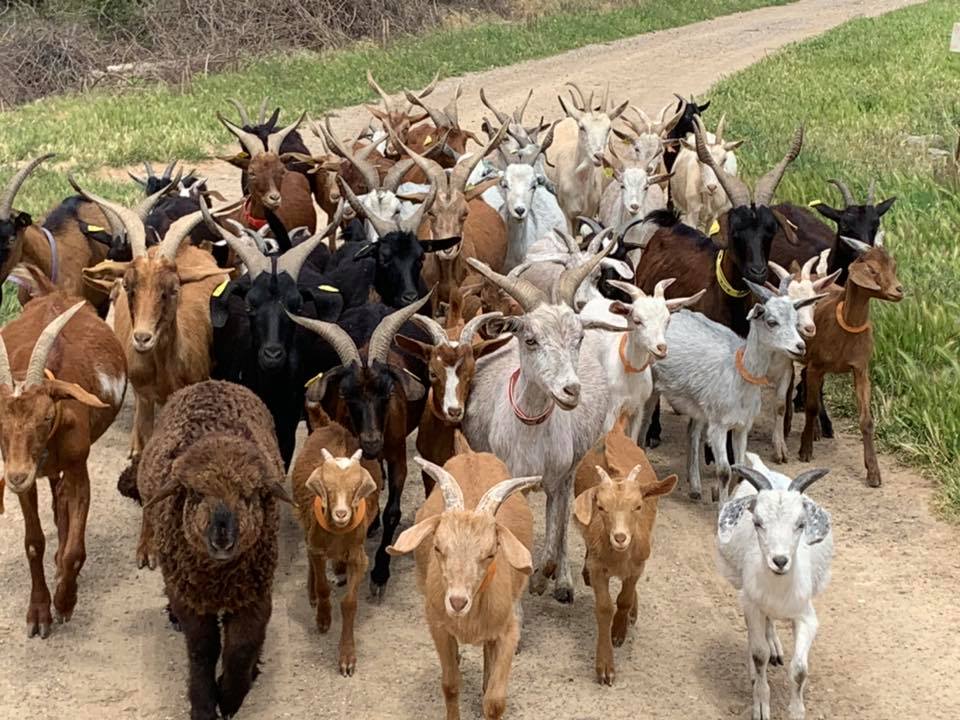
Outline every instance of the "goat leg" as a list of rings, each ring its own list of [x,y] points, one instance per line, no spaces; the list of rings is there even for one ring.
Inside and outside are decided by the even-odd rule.
[[[716,483],[711,491],[713,501],[725,502],[731,477],[731,468],[728,455],[727,444],[729,433],[722,428],[707,427],[707,440],[713,450],[715,458]]]
[[[805,716],[805,709],[803,697],[808,675],[808,655],[818,628],[818,620],[812,604],[808,604],[806,611],[803,615],[794,620],[795,646],[794,656],[790,665],[791,697],[788,709],[790,720],[802,720]]]
[[[641,563],[637,574],[623,579],[621,589],[617,598],[617,608],[613,620],[611,635],[612,642],[614,647],[621,647],[625,641],[631,613],[635,608],[637,600],[637,583],[643,570],[643,563]]]
[[[81,462],[77,466],[69,468],[65,473],[59,490],[64,499],[62,521],[67,523],[68,529],[66,547],[59,549],[58,582],[54,596],[54,606],[58,622],[67,622],[71,619],[77,600],[77,579],[86,557],[85,546],[85,531],[90,499],[90,484],[85,463]]]
[[[485,720],[499,720],[503,717],[506,706],[506,691],[513,659],[519,639],[519,628],[514,618],[506,630],[493,644],[490,660],[493,666],[488,673],[486,666],[487,657],[485,652],[485,668],[484,675],[488,677],[484,692],[483,705],[483,712]]]
[[[702,432],[705,425],[701,422],[692,418],[688,421],[687,434],[687,472],[689,487],[689,497],[696,502],[702,498],[702,492],[700,476],[700,455]]]
[[[867,473],[866,481],[868,486],[878,488],[881,484],[881,477],[874,444],[874,423],[872,417],[870,404],[871,396],[871,386],[869,376],[866,368],[855,368],[853,372],[854,386],[857,398],[859,413],[859,422],[864,450],[864,462]]]
[[[823,373],[808,368],[806,380],[805,405],[805,423],[801,439],[801,445],[799,453],[799,460],[806,462],[810,461],[813,456],[814,429],[818,414],[821,394],[820,393],[823,380]]]
[[[217,684],[220,711],[224,719],[231,717],[238,711],[258,674],[257,665],[265,638],[267,625],[271,612],[271,601],[268,597],[246,608],[241,612],[225,616],[223,622],[224,627],[223,670]]]
[[[574,476],[571,472],[557,498],[557,502],[554,509],[556,526],[555,563],[555,585],[553,595],[554,599],[563,604],[571,604],[574,598],[573,581],[568,559],[568,531],[570,523],[570,500],[573,494],[574,482]]]
[[[218,719],[217,708],[217,687],[215,675],[217,662],[220,654],[220,630],[216,615],[200,615],[191,610],[187,605],[177,602],[175,598],[171,598],[170,606],[179,619],[186,640],[189,662],[189,683],[188,692],[191,708],[191,720],[214,720]]]
[[[819,419],[821,434],[822,437],[826,439],[830,439],[834,437],[834,432],[831,420],[828,413],[825,402],[824,391],[821,386],[820,395],[820,404]]]
[[[787,449],[785,437],[787,424],[786,416],[789,411],[789,387],[792,383],[793,371],[791,367],[780,375],[774,388],[775,414],[771,440],[773,447],[773,460],[777,463],[787,463]]]
[[[31,575],[31,592],[27,615],[27,637],[39,636],[44,639],[48,638],[53,620],[50,607],[51,599],[48,587],[45,580],[43,560],[45,548],[45,539],[38,515],[38,497],[35,483],[30,489],[17,495],[24,517],[24,544]]]
[[[393,543],[394,536],[401,519],[401,499],[407,474],[405,439],[400,442],[400,458],[387,458],[389,496],[383,515],[383,531],[380,544],[376,552],[374,565],[371,575],[370,589],[372,598],[377,601],[382,600],[390,574],[390,558],[385,549]],[[388,447],[392,443],[387,439]]]
[[[792,371],[788,376],[788,383],[787,388],[780,401],[784,402],[783,431],[783,438],[787,437],[791,434],[794,410],[796,403],[791,399],[793,395],[795,378]]]
[[[141,522],[141,530],[136,553],[136,559],[138,570],[146,566],[151,570],[155,570],[158,562],[155,546],[153,534],[152,524],[149,518],[149,513],[146,511],[142,513]]]
[[[446,720],[460,720],[459,703],[461,675],[459,665],[457,640],[443,628],[430,623],[430,632],[436,648],[442,671],[442,688],[446,709]]]
[[[745,605],[744,610],[748,634],[749,661],[750,673],[753,689],[753,705],[752,720],[770,720],[770,690],[767,678],[767,670],[770,650],[766,635],[766,616],[757,608]]]
[[[53,560],[59,576],[60,568],[60,559],[63,551],[67,545],[69,530],[69,519],[66,508],[66,498],[61,491],[62,485],[62,476],[58,474],[54,477],[48,477],[52,496],[51,500],[54,522],[58,531],[58,546]]]
[[[339,648],[339,669],[342,676],[347,677],[352,676],[355,671],[357,661],[354,634],[354,626],[358,602],[358,588],[368,566],[368,560],[362,548],[357,548],[355,552],[357,556],[347,564],[347,584],[345,593],[341,602],[341,634]]]
[[[313,604],[315,605],[315,620],[318,631],[322,634],[327,633],[331,625],[331,611],[330,596],[331,592],[326,573],[326,558],[322,555],[310,553],[309,560],[312,569],[314,596]]]
[[[594,592],[597,629],[595,664],[597,682],[603,685],[612,685],[615,679],[615,669],[612,638],[612,627],[614,612],[613,602],[609,589],[610,576],[604,567],[594,566],[591,570],[592,587]]]
[[[658,447],[661,443],[662,431],[660,413],[661,415],[661,405],[658,397],[657,403],[650,416],[649,426],[643,439],[647,447],[654,448]],[[638,437],[638,441],[642,440]]]

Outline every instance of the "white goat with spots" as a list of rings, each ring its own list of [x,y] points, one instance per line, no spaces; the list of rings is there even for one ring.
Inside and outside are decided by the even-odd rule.
[[[790,620],[794,628],[795,648],[789,671],[791,690],[788,712],[791,720],[801,720],[806,716],[803,695],[808,675],[808,655],[818,628],[818,620],[812,601],[829,584],[834,545],[829,514],[803,493],[809,486],[829,471],[824,469],[807,470],[793,479],[768,469],[754,453],[747,453],[748,466],[734,466],[734,471],[747,481],[741,484],[735,496],[721,508],[717,526],[717,561],[719,571],[738,591],[747,626],[750,676],[753,688],[753,720],[770,720],[770,690],[767,678],[767,665],[783,665],[783,650],[774,624],[775,620]]]

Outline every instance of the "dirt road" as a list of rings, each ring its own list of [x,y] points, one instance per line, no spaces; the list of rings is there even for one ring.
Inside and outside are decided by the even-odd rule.
[[[876,491],[865,488],[859,441],[844,434],[817,445],[815,465],[833,468],[812,494],[832,512],[837,546],[833,584],[817,605],[822,627],[812,650],[807,706],[810,718],[960,718],[960,559],[956,552],[960,532],[932,516],[930,482],[883,458],[884,486]],[[577,598],[572,606],[561,606],[548,597],[527,597],[523,649],[513,665],[507,716],[589,720],[628,715],[661,719],[750,717],[745,630],[734,595],[713,569],[712,540],[715,508],[689,502],[683,486],[662,504],[653,557],[640,588],[640,623],[616,655],[619,676],[613,689],[597,686],[593,679],[594,618],[591,593],[578,582],[582,544],[572,532]],[[128,408],[94,449],[90,467],[94,485],[80,598],[74,619],[43,641],[24,637],[24,609],[29,589],[18,502],[8,494],[6,515],[0,519],[0,717],[42,720],[68,717],[161,719],[186,717],[184,640],[166,623],[160,573],[136,570],[133,561],[140,511],[116,493],[115,480],[123,467],[132,415]],[[241,711],[240,718],[411,718],[443,716],[438,664],[424,624],[410,558],[399,558],[383,605],[361,603],[358,619],[358,674],[345,680],[336,673],[337,614],[331,636],[317,635],[305,594],[306,558],[295,522],[286,516],[262,676]],[[464,122],[475,124],[480,114],[476,96],[481,84],[509,110],[531,84],[544,88],[535,94],[530,114],[556,115],[554,91],[566,79],[597,85],[611,79],[616,93],[654,110],[676,90],[702,93],[722,74],[740,69],[785,43],[810,36],[859,14],[879,14],[909,1],[843,2],[809,0],[780,8],[769,8],[465,78]],[[659,473],[682,470],[682,424],[667,413],[663,445],[650,456]],[[481,653],[470,647],[464,653],[463,717],[478,717]],[[771,674],[775,717],[785,717],[786,672],[776,668]],[[751,448],[768,458],[770,420],[765,417],[751,437]],[[410,479],[403,514],[408,522],[423,497],[420,482]],[[53,526],[47,501],[41,514],[48,541],[48,580],[52,580]],[[235,175],[218,173],[215,182],[224,192],[236,191]],[[337,126],[353,131],[361,114],[348,108]],[[542,497],[534,498],[538,533],[542,532]],[[795,456],[798,440],[795,433],[788,444]],[[645,68],[669,68],[669,73],[648,73]],[[455,84],[446,80],[439,96]]]

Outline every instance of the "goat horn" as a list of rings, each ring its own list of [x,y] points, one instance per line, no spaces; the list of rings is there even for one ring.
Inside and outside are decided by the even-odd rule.
[[[571,96],[575,104],[577,103],[577,98],[573,96],[574,89],[579,97],[579,104],[578,109],[582,111],[587,111],[590,109],[586,107],[585,96],[581,88],[576,83],[569,81],[564,84],[572,89]]]
[[[857,239],[840,235],[841,239],[859,255],[863,255],[871,249],[870,245]]]
[[[151,195],[143,199],[131,210],[137,214],[141,222],[145,222],[147,218],[152,211],[157,202],[163,197],[171,192],[179,184],[182,173],[181,169],[169,183]]]
[[[265,96],[262,100],[259,107],[258,114],[258,125],[263,125],[267,119],[266,113],[269,100],[269,96]]]
[[[474,258],[466,258],[466,262],[474,269],[512,297],[521,307],[525,312],[529,313],[542,303],[547,302],[547,296],[542,290],[523,278],[506,276],[500,274],[494,271],[485,263]]]
[[[423,99],[415,95],[409,91],[405,91],[405,96],[407,100],[411,105],[415,105],[420,107],[427,112],[435,126],[439,129],[449,124],[444,112],[426,104]]]
[[[243,227],[240,223],[233,220],[229,220],[239,230],[240,236],[229,232],[223,227],[215,222],[210,211],[206,206],[206,203],[201,203],[200,211],[208,228],[217,233],[240,258],[246,267],[248,276],[253,279],[263,272],[269,270],[269,261],[263,255],[260,249],[252,239],[242,231]]]
[[[277,273],[286,272],[294,281],[298,280],[300,272],[309,255],[313,252],[323,239],[332,233],[335,233],[341,222],[344,210],[344,202],[341,198],[331,220],[321,232],[314,233],[311,237],[288,250],[277,260]]]
[[[337,176],[337,180],[348,202],[359,217],[365,218],[373,225],[374,229],[378,236],[382,237],[398,229],[396,224],[392,221],[384,219],[375,213],[370,213],[343,178],[342,176]]]
[[[642,289],[631,283],[624,281],[611,279],[606,282],[613,287],[627,294],[632,300],[636,300],[646,296]]]
[[[378,171],[372,164],[352,153],[335,135],[330,124],[330,117],[326,116],[323,126],[314,125],[314,133],[318,128],[331,151],[350,162],[363,177],[369,191],[379,189],[381,185]]]
[[[514,121],[518,124],[522,123],[523,116],[525,112],[529,102],[532,97],[533,93],[532,87],[528,92],[528,94],[526,98],[520,106],[514,111],[513,115]]]
[[[771,260],[767,262],[768,267],[775,273],[780,280],[782,280],[787,277],[790,277],[790,274],[787,270],[777,263]]]
[[[492,319],[502,317],[502,313],[498,312],[488,312],[476,316],[467,322],[461,331],[459,340],[461,344],[472,344],[480,328],[488,321]]]
[[[144,503],[142,509],[145,510],[173,495],[182,487],[178,478],[174,477],[158,490],[157,493]]]
[[[575,295],[580,286],[599,265],[602,260],[614,249],[616,243],[610,242],[603,248],[601,239],[601,250],[585,262],[578,266],[567,268],[562,271],[553,288],[553,302],[558,303],[563,302],[575,310]],[[612,232],[612,228],[607,228],[605,232]],[[601,233],[593,242],[602,237]]]
[[[788,152],[780,162],[757,182],[754,194],[754,203],[759,206],[765,206],[769,204],[780,181],[788,165],[794,161],[802,149],[804,133],[804,127],[802,123],[796,130]]]
[[[394,111],[394,104],[382,88],[373,77],[371,72],[368,68],[366,76],[368,86],[376,92],[382,99],[384,106],[388,113]]]
[[[144,179],[137,176],[131,171],[127,171],[128,176],[136,183],[144,188],[148,187],[147,186],[148,178]]]
[[[875,199],[876,179],[872,179],[869,184],[867,196],[865,204],[869,206],[874,205]]]
[[[446,331],[442,325],[431,317],[418,314],[414,314],[410,320],[418,325],[431,337],[431,343],[435,346],[449,344],[449,338]]]
[[[291,133],[296,130],[306,117],[306,112],[303,112],[295,122],[279,130],[270,133],[267,138],[267,151],[279,155],[280,153],[282,144]]]
[[[226,101],[237,110],[242,126],[250,127],[251,125],[248,114],[245,108],[238,99],[230,98]]]
[[[391,128],[389,134],[394,143],[404,151],[409,157],[425,174],[429,182],[448,189],[449,184],[445,169],[434,160],[418,153],[410,149]]]
[[[384,317],[374,329],[369,342],[367,354],[367,362],[368,366],[375,361],[386,363],[394,337],[400,329],[402,325],[406,322],[430,300],[433,290],[432,288],[423,298]]]
[[[840,192],[846,206],[851,206],[857,204],[851,192],[845,183],[838,179],[829,179],[827,182],[834,185]]]
[[[610,83],[608,81],[601,99],[600,111],[606,112],[608,107],[609,99]]]
[[[480,90],[480,97],[482,104],[488,108],[496,117],[498,121],[504,126],[510,122],[510,118],[507,114],[500,111],[492,105],[492,103],[487,100],[483,87]]]
[[[176,256],[183,241],[203,218],[203,213],[199,209],[174,221],[167,231],[159,247],[158,254],[172,263],[176,263]]]
[[[334,323],[327,322],[295,315],[287,311],[287,315],[297,324],[318,335],[334,349],[340,359],[342,365],[346,366],[354,362],[363,363],[356,345],[348,333],[342,328]]]
[[[398,229],[402,232],[407,232],[416,235],[425,214],[431,207],[436,197],[437,192],[437,188],[435,184],[431,182],[429,193],[413,214],[408,217],[402,218],[397,222]]]
[[[552,144],[554,140],[555,128],[560,123],[559,119],[552,124],[542,142],[539,143],[538,155],[545,155],[546,152]]]
[[[803,493],[808,487],[821,478],[828,474],[830,470],[826,468],[819,468],[804,471],[794,478],[790,484],[787,490]]]
[[[143,221],[136,212],[122,205],[110,201],[88,192],[79,186],[72,174],[68,174],[67,180],[76,192],[87,200],[95,203],[103,209],[109,219],[109,212],[114,213],[126,232],[131,248],[134,259],[146,255],[146,233]]]
[[[444,503],[444,511],[464,511],[464,499],[462,491],[455,477],[443,468],[419,456],[414,456],[414,460],[420,468],[435,480],[441,491]]]
[[[161,179],[167,180],[171,180],[171,175],[178,162],[177,160],[172,160],[166,167],[163,172]]]
[[[85,305],[86,301],[77,303],[61,314],[48,324],[39,335],[31,354],[24,381],[24,387],[29,387],[41,384],[45,380],[44,368],[57,336],[66,325]]]
[[[812,272],[815,264],[820,260],[819,255],[813,255],[803,265],[801,269],[801,280],[810,281]]]
[[[685,113],[687,103],[681,99],[681,108],[672,116],[670,120],[662,124],[659,131],[660,136],[664,137],[672,131],[683,117]],[[665,111],[669,106],[669,105],[664,108]],[[661,112],[661,119],[663,116],[663,112]]]
[[[481,497],[477,504],[474,512],[478,514],[485,513],[495,516],[502,504],[512,495],[518,492],[534,488],[541,483],[542,476],[528,476],[508,479],[499,482],[485,492]]]
[[[468,159],[457,164],[451,172],[451,178],[450,182],[451,186],[461,191],[465,191],[467,183],[471,174],[482,159],[499,147],[508,128],[505,123],[481,150],[476,152]]]
[[[430,82],[420,91],[414,94],[419,98],[424,98],[430,95],[436,88],[439,77],[439,71],[436,71],[434,76]],[[408,115],[410,109],[412,109],[413,104],[409,102],[405,111]]]
[[[772,486],[768,478],[760,472],[751,467],[739,464],[736,464],[731,467],[731,470],[752,485],[758,491],[771,490]]]
[[[580,247],[571,235],[558,227],[554,229],[554,233],[563,243],[566,247],[567,251],[572,254],[576,254],[580,251]]]
[[[30,161],[13,176],[9,182],[0,200],[0,220],[9,220],[12,212],[12,207],[16,195],[27,178],[34,170],[37,166],[46,160],[55,156],[55,153],[48,153],[37,157]]]
[[[751,202],[749,187],[739,177],[726,173],[724,169],[718,165],[707,147],[704,127],[702,121],[698,116],[694,118],[694,127],[698,159],[713,170],[719,181],[734,207],[749,206]]]
[[[224,126],[228,131],[235,135],[248,155],[251,159],[256,156],[264,152],[264,145],[260,137],[253,133],[247,131],[228,120],[220,113],[220,112],[216,112],[216,117]]]
[[[382,189],[395,193],[402,182],[404,177],[410,169],[414,166],[415,162],[412,158],[406,158],[396,162],[390,169],[385,176],[382,182]]]

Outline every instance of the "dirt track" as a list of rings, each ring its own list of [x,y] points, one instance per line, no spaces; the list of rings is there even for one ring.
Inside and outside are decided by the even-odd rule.
[[[817,445],[815,464],[833,469],[813,494],[832,512],[837,546],[833,584],[817,605],[822,627],[812,650],[807,706],[810,718],[960,718],[960,602],[960,563],[956,551],[960,531],[933,518],[929,482],[883,458],[884,486],[876,491],[865,488],[859,442],[849,434]],[[594,624],[591,593],[578,582],[582,544],[573,532],[577,597],[573,606],[561,606],[548,597],[527,597],[523,649],[513,665],[508,717],[589,719],[630,715],[664,719],[750,717],[744,626],[732,592],[714,571],[712,551],[713,508],[688,502],[683,488],[661,504],[654,554],[640,589],[640,624],[617,655],[618,677],[614,688],[602,688],[593,682]],[[186,659],[182,638],[166,624],[160,572],[136,571],[133,561],[140,512],[113,488],[125,458],[132,413],[127,409],[94,450],[90,468],[94,486],[80,599],[73,620],[45,640],[26,640],[23,621],[28,585],[18,502],[9,494],[0,535],[0,717],[37,719],[77,717],[162,719],[186,717]],[[337,613],[330,636],[318,637],[305,594],[306,558],[293,517],[286,517],[262,675],[241,711],[240,718],[329,717],[392,718],[440,717],[443,713],[437,661],[424,624],[410,559],[399,559],[383,605],[361,604],[358,619],[358,675],[342,680],[336,672]],[[554,91],[565,80],[599,84],[612,79],[616,97],[628,96],[653,111],[675,90],[702,93],[722,74],[740,69],[785,43],[807,37],[860,14],[878,14],[910,1],[840,2],[809,0],[785,7],[765,9],[467,77],[461,118],[474,126],[480,117],[477,89],[482,85],[508,110],[536,83],[530,114],[556,115]],[[675,416],[665,415],[664,445],[650,455],[659,473],[681,470],[683,428]],[[463,717],[478,717],[481,653],[470,647],[464,653]],[[786,672],[776,668],[771,674],[775,717],[785,717]],[[769,457],[769,419],[763,419],[751,439],[751,449]],[[420,482],[410,479],[403,512],[408,522],[423,496]],[[53,523],[45,500],[42,518],[47,534],[48,581],[52,581]],[[237,191],[235,177],[218,166],[212,180],[224,193]],[[337,127],[353,131],[362,115],[352,108],[341,112]],[[643,67],[670,67],[669,77],[644,78]],[[535,498],[538,531],[542,531],[542,498]],[[709,59],[691,60],[690,48],[702,48]],[[456,81],[445,81],[438,92],[441,98]],[[798,441],[796,432],[788,441],[795,456]]]

